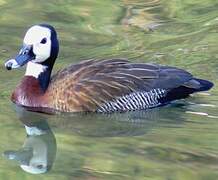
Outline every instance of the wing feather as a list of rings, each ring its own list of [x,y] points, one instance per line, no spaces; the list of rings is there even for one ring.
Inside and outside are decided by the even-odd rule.
[[[136,63],[132,63],[125,59],[113,59],[97,61],[99,60],[90,59],[92,60],[83,61],[75,65],[72,65],[60,71],[52,77],[48,91],[53,98],[56,98],[54,106],[56,107],[60,99],[65,102],[67,111],[79,110],[84,109],[82,110],[94,111],[102,104],[122,96],[138,91],[149,91],[156,88],[171,89],[186,83],[192,78],[191,74],[183,70],[176,68],[154,64]]]

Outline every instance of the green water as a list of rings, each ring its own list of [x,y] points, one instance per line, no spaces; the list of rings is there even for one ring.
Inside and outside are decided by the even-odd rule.
[[[6,180],[44,179],[49,180],[58,179],[62,180],[75,179],[81,180],[86,179],[93,180],[112,179],[161,180],[213,180],[218,179],[218,90],[217,86],[218,68],[218,1],[214,0],[117,0],[50,0],[44,1],[22,0],[18,1],[12,0],[0,0],[0,57],[1,61],[0,76],[0,153],[4,154],[10,150],[19,150],[29,142],[44,142],[38,146],[47,149],[48,164],[52,167],[46,174],[33,175],[22,170],[18,162],[7,159],[5,155],[0,157],[0,180]],[[152,62],[175,66],[186,69],[198,77],[213,81],[216,85],[210,92],[198,94],[183,101],[177,102],[170,106],[146,111],[110,115],[82,114],[66,114],[52,116],[34,113],[29,113],[24,110],[18,109],[10,102],[10,94],[24,74],[24,69],[7,72],[4,67],[4,61],[17,53],[22,41],[23,36],[27,28],[31,25],[45,22],[56,26],[59,36],[61,48],[59,57],[55,65],[55,71],[82,59],[95,58],[129,57],[132,61],[143,62]],[[24,124],[44,126],[47,133],[37,136],[26,136]]]

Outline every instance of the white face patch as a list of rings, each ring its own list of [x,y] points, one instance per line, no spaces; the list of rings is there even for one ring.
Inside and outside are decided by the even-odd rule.
[[[30,135],[26,140],[24,143],[23,148],[32,148],[33,152],[33,156],[29,159],[29,161],[28,165],[24,164],[21,163],[20,167],[25,171],[32,174],[38,174],[45,173],[47,170],[48,160],[47,153],[48,147],[45,141],[37,135],[36,134],[34,135]]]
[[[32,76],[36,78],[38,78],[40,74],[46,70],[47,66],[44,66],[40,64],[36,63],[30,61],[30,62],[27,63],[27,66],[25,76]]]
[[[36,56],[34,60],[31,61],[36,62],[38,62],[39,63],[44,61],[50,57],[51,49],[51,32],[48,28],[39,26],[38,27],[37,25],[32,27],[27,31],[25,36],[23,42],[25,45],[33,45],[33,51]]]
[[[26,132],[28,135],[33,136],[41,135],[46,134],[46,132],[42,130],[38,129],[40,128],[35,127],[31,127],[25,126]]]
[[[47,170],[46,166],[39,164],[43,167],[39,168],[37,167],[37,163],[33,162],[29,162],[32,164],[28,166],[26,165],[21,165],[20,167],[25,171],[32,174],[41,174],[46,172]]]

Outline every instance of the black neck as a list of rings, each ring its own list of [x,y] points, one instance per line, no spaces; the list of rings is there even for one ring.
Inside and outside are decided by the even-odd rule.
[[[42,65],[47,66],[46,70],[39,75],[38,79],[40,83],[40,85],[43,91],[47,91],[46,90],[49,84],[50,80],[51,72],[56,59],[58,55],[59,49],[59,44],[56,31],[55,30],[53,27],[47,24],[40,24],[40,26],[45,27],[49,29],[50,29],[51,33],[51,48],[50,57],[48,59],[41,63]]]
[[[38,78],[40,86],[44,93],[48,87],[50,80],[51,73],[52,69],[48,67],[47,69],[46,67],[46,70],[40,74]]]

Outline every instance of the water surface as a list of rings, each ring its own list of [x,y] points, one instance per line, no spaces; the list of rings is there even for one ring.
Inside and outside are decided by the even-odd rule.
[[[183,101],[176,102],[169,106],[145,111],[140,111],[110,115],[84,114],[65,114],[52,116],[35,113],[31,113],[16,107],[9,101],[11,92],[24,74],[24,69],[7,72],[3,65],[6,59],[16,54],[22,42],[23,36],[27,28],[34,24],[46,22],[55,26],[58,32],[61,46],[59,57],[55,65],[55,71],[68,65],[85,59],[94,58],[100,59],[118,57],[126,57],[136,62],[152,62],[175,66],[186,69],[196,76],[210,80],[217,84],[218,70],[218,50],[217,46],[218,36],[218,18],[217,14],[218,2],[213,0],[145,0],[108,0],[104,1],[96,0],[91,1],[87,0],[74,1],[66,0],[44,1],[22,0],[18,1],[12,0],[0,0],[0,56],[1,60],[0,73],[0,153],[5,155],[1,157],[0,166],[0,179],[58,179],[62,180],[75,179],[156,179],[183,180],[218,179],[218,114],[217,110],[218,102],[218,90],[216,86],[209,92],[197,94]],[[37,175],[33,175],[24,171],[14,159],[10,161],[6,157],[13,157],[13,153],[19,153],[19,161],[27,164],[30,163],[31,151],[33,147],[46,152],[43,157],[38,157],[41,161],[34,164],[39,169],[44,167],[36,165],[45,159],[48,166],[48,173]],[[32,127],[42,128],[44,134],[26,136],[25,125]]]

